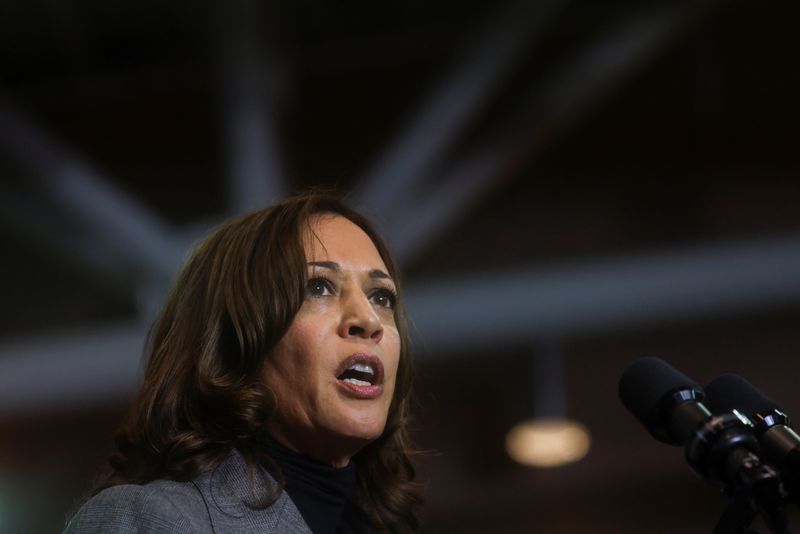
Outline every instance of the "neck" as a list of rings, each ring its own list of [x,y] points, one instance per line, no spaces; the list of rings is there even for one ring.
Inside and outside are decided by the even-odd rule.
[[[311,435],[299,432],[287,432],[274,425],[267,425],[267,430],[276,441],[291,451],[307,456],[323,464],[338,468],[343,468],[349,465],[351,459],[363,445],[360,440],[348,439],[338,435],[332,436],[320,436],[319,432],[315,432]]]

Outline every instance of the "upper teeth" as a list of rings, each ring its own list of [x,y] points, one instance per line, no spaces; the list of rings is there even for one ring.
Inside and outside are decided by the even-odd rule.
[[[364,373],[374,374],[374,372],[372,366],[368,364],[358,363],[353,365],[348,369]]]

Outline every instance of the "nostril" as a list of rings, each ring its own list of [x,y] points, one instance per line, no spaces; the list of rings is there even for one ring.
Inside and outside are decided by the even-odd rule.
[[[354,326],[350,326],[348,331],[349,335],[361,335],[364,333],[364,329],[361,327],[353,325]]]

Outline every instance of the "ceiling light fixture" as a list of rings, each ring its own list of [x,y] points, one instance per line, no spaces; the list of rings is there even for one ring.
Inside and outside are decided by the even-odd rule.
[[[534,418],[520,422],[510,429],[506,437],[506,450],[511,458],[521,464],[536,467],[555,467],[575,462],[583,458],[590,450],[591,440],[587,427],[566,417],[566,402],[563,358],[554,343],[537,343],[533,361]]]
[[[510,457],[521,464],[537,467],[555,467],[578,461],[586,455],[590,447],[590,439],[588,431],[581,423],[564,418],[538,418],[524,421],[514,426],[506,436],[506,448]]]

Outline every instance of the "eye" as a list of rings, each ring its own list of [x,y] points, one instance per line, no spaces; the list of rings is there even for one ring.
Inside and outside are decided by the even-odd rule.
[[[327,279],[323,277],[315,277],[308,280],[306,287],[306,292],[308,296],[319,297],[333,295],[333,284]]]
[[[394,309],[395,307],[397,298],[395,293],[392,290],[385,288],[374,290],[370,296],[371,302],[381,307],[389,309]]]

